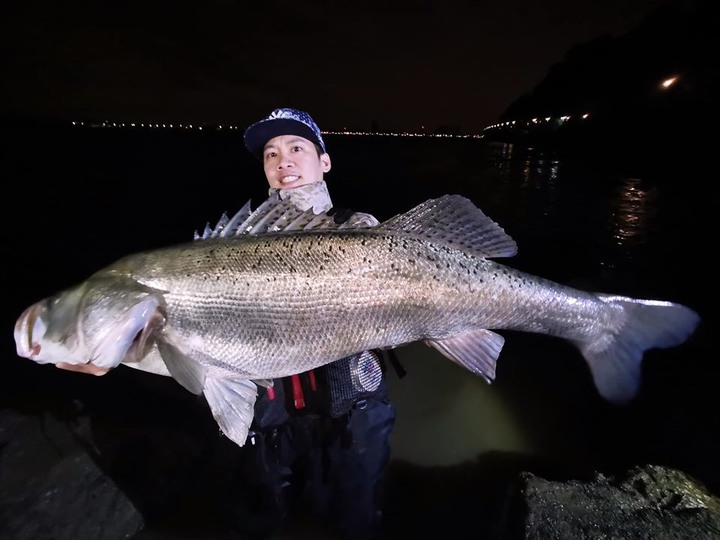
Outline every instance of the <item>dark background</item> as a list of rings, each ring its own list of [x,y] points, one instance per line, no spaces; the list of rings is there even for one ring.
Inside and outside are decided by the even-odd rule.
[[[557,0],[541,3],[524,0],[510,0],[499,3],[470,0],[371,0],[363,2],[313,0],[298,3],[282,0],[249,3],[235,0],[196,2],[160,0],[113,2],[86,0],[60,3],[44,0],[5,3],[0,10],[0,58],[4,81],[0,88],[0,114],[118,122],[147,122],[246,126],[277,107],[290,106],[309,111],[324,130],[370,129],[372,125],[391,131],[431,132],[442,128],[476,134],[495,122],[512,102],[532,89],[573,47],[602,37],[615,38],[632,29],[655,9],[668,3],[660,0]],[[682,1],[668,2],[691,11],[704,2]]]

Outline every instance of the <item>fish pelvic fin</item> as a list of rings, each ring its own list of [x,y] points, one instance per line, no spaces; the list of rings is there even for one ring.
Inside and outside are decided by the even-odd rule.
[[[471,252],[480,257],[491,258],[514,256],[517,252],[517,246],[514,240],[494,221],[488,217],[468,199],[459,195],[445,195],[439,198],[426,201],[407,212],[393,217],[379,225],[376,229],[403,233],[442,243]]]
[[[504,338],[497,333],[484,329],[480,329],[447,338],[425,340],[426,344],[436,349],[446,357],[475,374],[484,378],[486,382],[490,383],[494,382],[496,371],[496,362],[504,344]]]
[[[700,321],[699,314],[684,305],[668,302],[636,299],[596,293],[602,301],[621,306],[628,320],[618,331],[605,333],[593,341],[577,344],[589,365],[594,382],[601,396],[612,403],[619,404],[627,403],[635,397],[639,389],[641,377],[641,364],[644,351],[654,348],[668,348],[682,344],[692,335]]]
[[[216,378],[208,377],[205,382],[203,391],[213,416],[224,434],[239,446],[244,446],[254,414],[254,406],[257,395],[257,385],[249,380]]]

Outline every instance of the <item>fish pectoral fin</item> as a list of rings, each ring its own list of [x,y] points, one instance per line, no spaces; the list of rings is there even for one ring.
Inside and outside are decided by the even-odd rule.
[[[273,379],[259,379],[251,381],[257,385],[257,386],[261,386],[265,388],[268,388],[273,386]]]
[[[481,376],[490,384],[494,380],[496,371],[496,362],[504,344],[504,338],[498,334],[489,330],[481,329],[442,339],[429,339],[424,342],[437,350],[454,362],[474,373]]]
[[[126,361],[120,364],[139,370],[164,376],[171,376],[171,375],[158,349],[157,343],[153,345],[143,357],[137,361],[132,362]]]
[[[249,428],[254,416],[254,406],[257,394],[257,386],[253,381],[237,379],[223,379],[208,377],[205,382],[204,394],[211,410],[213,416],[224,434],[239,446],[243,446],[247,438]]]
[[[157,345],[160,355],[170,375],[181,385],[194,394],[201,394],[205,385],[206,373],[206,369],[195,360],[182,351],[176,346],[170,342],[165,340],[158,340]]]

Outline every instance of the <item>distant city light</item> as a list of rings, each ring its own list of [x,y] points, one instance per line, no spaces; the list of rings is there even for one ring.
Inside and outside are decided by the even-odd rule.
[[[141,123],[134,122],[130,123],[117,123],[107,120],[100,122],[93,122],[87,123],[80,121],[71,121],[72,126],[88,126],[92,128],[108,128],[129,129],[150,128],[152,129],[163,128],[170,130],[185,129],[195,129],[199,130],[208,129],[212,129],[220,131],[242,129],[238,126],[221,124],[201,126],[181,123],[177,124]],[[322,131],[323,135],[368,136],[418,137],[431,138],[484,138],[483,134],[459,134],[416,132],[410,132],[406,131],[398,132],[384,132],[354,131],[347,127],[342,127],[343,131]],[[427,126],[421,126],[421,129],[425,130]]]

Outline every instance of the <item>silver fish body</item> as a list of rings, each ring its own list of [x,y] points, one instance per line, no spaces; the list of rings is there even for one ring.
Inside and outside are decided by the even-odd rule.
[[[159,373],[165,369],[191,392],[203,393],[224,433],[242,446],[252,415],[255,384],[320,366],[360,351],[424,341],[450,359],[491,382],[495,376],[495,364],[505,340],[492,330],[520,330],[567,339],[577,346],[587,361],[599,392],[610,401],[625,402],[634,396],[640,383],[640,365],[645,349],[679,345],[691,335],[700,320],[695,312],[680,304],[582,291],[513,269],[489,259],[514,255],[517,246],[504,231],[464,197],[446,196],[425,203],[376,227],[344,230],[294,230],[206,239],[129,256],[93,275],[75,289],[29,307],[16,324],[15,337],[19,355],[71,369],[103,372],[122,363]]]

